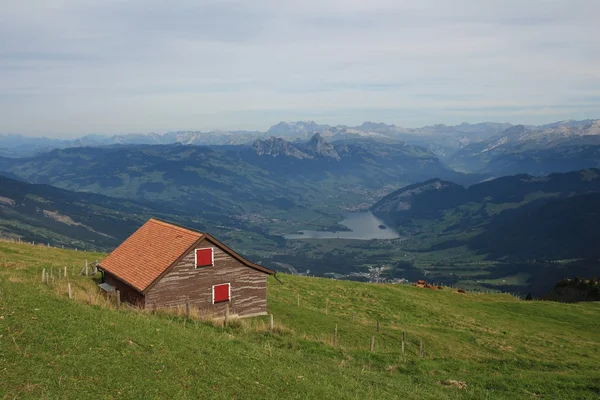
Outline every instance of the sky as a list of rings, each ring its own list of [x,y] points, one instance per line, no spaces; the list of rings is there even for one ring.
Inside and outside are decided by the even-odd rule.
[[[72,137],[95,133],[132,133],[224,129],[265,130],[279,121],[314,120],[319,123],[355,125],[367,121],[392,123],[404,127],[486,121],[537,124],[569,119],[600,118],[600,0],[301,0],[204,1],[200,0],[0,0],[0,133]]]

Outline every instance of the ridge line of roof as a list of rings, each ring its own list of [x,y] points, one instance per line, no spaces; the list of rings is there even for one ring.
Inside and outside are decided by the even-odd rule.
[[[166,221],[159,219],[155,217],[151,217],[149,221],[165,226],[189,233],[190,233],[201,236],[205,235],[205,233],[200,231],[194,230]]]

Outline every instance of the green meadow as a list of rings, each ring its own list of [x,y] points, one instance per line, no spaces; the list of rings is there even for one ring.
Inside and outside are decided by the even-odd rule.
[[[104,254],[0,242],[0,398],[147,399],[211,398],[382,399],[592,399],[600,398],[600,303],[567,304],[522,300],[503,294],[458,293],[450,288],[434,290],[401,285],[369,284],[278,274],[279,281],[269,277],[268,308],[274,319],[274,330],[269,329],[269,317],[212,322],[193,313],[188,319],[182,310],[160,310],[155,314],[123,305],[119,308],[98,292],[93,278],[77,274],[88,261],[102,259]],[[53,274],[48,284],[41,282],[42,268]],[[71,284],[72,298],[68,296],[67,284]]]

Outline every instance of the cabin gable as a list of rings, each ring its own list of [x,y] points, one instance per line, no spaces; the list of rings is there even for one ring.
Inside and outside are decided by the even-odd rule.
[[[207,238],[203,238],[186,254],[149,288],[145,295],[145,306],[149,308],[164,308],[180,306],[189,300],[191,306],[207,314],[224,315],[227,305],[231,315],[244,316],[266,314],[266,294],[267,274],[246,265],[218,246]],[[212,248],[212,266],[209,262],[203,261],[197,266],[199,254],[195,250]],[[225,301],[226,291],[225,284],[229,284],[229,299]],[[206,261],[205,253],[201,258]],[[215,294],[218,301],[215,301]]]

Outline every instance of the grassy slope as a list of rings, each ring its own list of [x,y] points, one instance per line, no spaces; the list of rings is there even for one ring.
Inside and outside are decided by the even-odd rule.
[[[600,393],[600,304],[567,304],[519,301],[507,295],[460,295],[449,290],[435,291],[402,286],[374,285],[283,275],[283,286],[273,280],[269,282],[269,308],[278,326],[275,333],[266,332],[266,319],[244,320],[226,328],[169,314],[152,315],[134,310],[116,311],[102,296],[94,295],[94,306],[85,305],[88,290],[95,288],[89,277],[70,277],[76,300],[66,298],[66,280],[60,279],[53,288],[40,283],[41,268],[53,269],[83,265],[84,259],[102,258],[102,254],[79,252],[0,242],[0,397],[65,398],[361,398],[596,398]],[[447,388],[438,382],[450,379],[467,382],[467,389]],[[407,331],[409,342],[405,358],[400,352],[401,331]],[[340,347],[332,347],[332,332],[338,324]],[[417,356],[418,341],[423,340],[426,356],[422,359]],[[367,351],[371,334],[376,337],[376,352]],[[375,330],[375,320],[381,320],[381,333]]]

